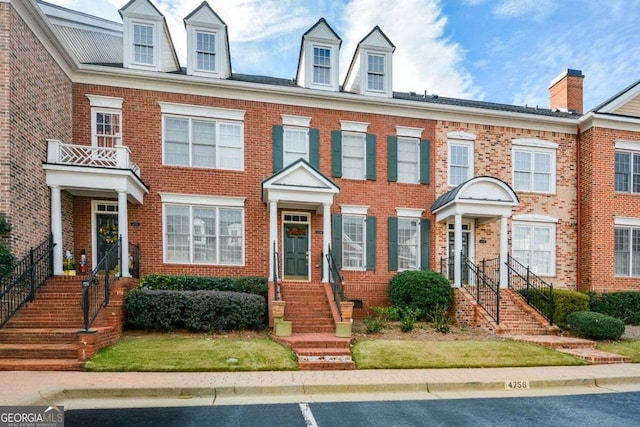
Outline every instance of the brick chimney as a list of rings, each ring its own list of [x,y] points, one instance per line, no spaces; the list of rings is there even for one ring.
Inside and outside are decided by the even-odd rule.
[[[550,102],[550,108],[553,110],[572,111],[582,115],[583,111],[583,82],[584,76],[580,70],[568,69],[551,81],[549,88]]]

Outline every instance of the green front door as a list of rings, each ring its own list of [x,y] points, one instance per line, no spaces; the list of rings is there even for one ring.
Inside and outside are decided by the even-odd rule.
[[[287,280],[308,280],[308,261],[309,239],[308,233],[309,229],[308,224],[284,223],[284,278]]]
[[[96,214],[97,254],[96,262],[99,262],[110,248],[118,241],[118,215],[100,213]]]

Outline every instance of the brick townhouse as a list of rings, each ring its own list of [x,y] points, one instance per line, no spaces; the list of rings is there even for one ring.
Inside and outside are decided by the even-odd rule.
[[[14,228],[6,238],[17,257],[53,233],[55,274],[62,274],[63,255],[68,249],[77,261],[84,250],[90,267],[98,261],[112,232],[122,236],[122,257],[128,257],[128,242],[141,246],[141,272],[225,276],[273,276],[277,271],[285,282],[320,283],[329,280],[326,255],[330,248],[344,277],[347,298],[363,301],[365,307],[385,304],[388,281],[399,271],[410,269],[443,270],[457,288],[464,282],[463,256],[476,263],[493,258],[499,262],[499,286],[507,286],[507,262],[511,257],[557,288],[602,291],[640,289],[640,168],[640,84],[632,85],[586,114],[582,110],[582,72],[568,69],[551,82],[549,109],[439,97],[433,94],[393,92],[392,83],[394,44],[377,25],[361,38],[350,64],[338,64],[341,38],[322,17],[302,35],[298,67],[292,79],[237,74],[232,71],[227,24],[205,1],[184,19],[187,41],[187,64],[180,64],[163,15],[149,0],[132,0],[119,10],[123,22],[113,22],[36,0],[0,0],[0,208]],[[340,67],[348,69],[343,82],[339,80]]]

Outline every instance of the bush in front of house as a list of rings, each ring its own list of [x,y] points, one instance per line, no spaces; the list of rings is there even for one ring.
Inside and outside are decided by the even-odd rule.
[[[267,310],[265,298],[244,293],[221,291],[196,291],[187,293],[187,302],[185,306],[184,321],[187,328],[196,331],[204,331],[257,330],[266,328],[266,314]]]
[[[563,329],[567,329],[567,316],[574,312],[589,310],[589,299],[588,295],[581,292],[561,289],[553,289],[554,315],[553,322],[559,327]]]
[[[150,274],[143,277],[140,282],[140,287],[156,290],[194,291],[207,290],[228,291],[259,295],[267,298],[268,283],[267,278],[250,276],[246,277],[216,277],[160,274]]]
[[[420,314],[422,318],[429,318],[435,310],[444,308],[448,310],[451,305],[453,298],[451,286],[448,280],[442,274],[432,271],[412,270],[408,270],[399,273],[392,278],[389,284],[388,291],[389,299],[392,305],[400,310],[408,308],[420,310]]]
[[[9,248],[6,247],[2,241],[0,241],[0,278],[11,274],[16,263],[16,259],[11,252]]]
[[[129,292],[125,298],[124,307],[127,326],[136,329],[171,331],[186,328],[198,331],[220,331],[250,329],[264,329],[266,325],[266,299],[260,296],[237,292],[219,291],[190,291],[154,290],[139,288]]]
[[[624,322],[619,319],[600,313],[585,311],[578,311],[570,314],[566,318],[569,330],[575,335],[584,338],[598,340],[618,340],[623,334],[625,330]]]
[[[640,292],[634,291],[624,291],[622,292],[605,293],[599,294],[594,293],[590,295],[590,302],[589,307],[591,311],[608,315],[622,320],[625,324],[636,325],[640,325]]]

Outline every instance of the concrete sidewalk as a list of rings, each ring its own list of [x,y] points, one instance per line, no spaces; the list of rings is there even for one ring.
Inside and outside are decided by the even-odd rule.
[[[259,403],[359,400],[429,399],[445,397],[468,397],[473,395],[513,397],[519,395],[563,394],[562,390],[570,388],[573,394],[636,390],[640,390],[640,364],[616,364],[564,367],[462,369],[321,371],[249,372],[223,373],[97,373],[75,372],[30,372],[18,371],[0,372],[0,405],[62,404],[67,409],[113,407],[210,405],[244,402]],[[528,382],[526,390],[520,387]],[[508,388],[510,381],[515,388]]]

